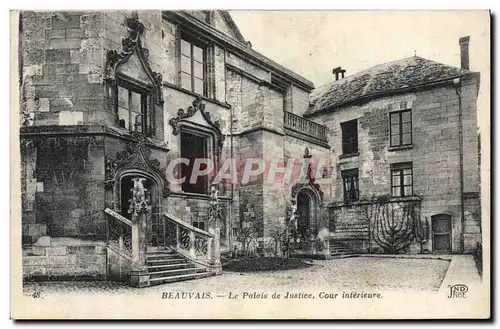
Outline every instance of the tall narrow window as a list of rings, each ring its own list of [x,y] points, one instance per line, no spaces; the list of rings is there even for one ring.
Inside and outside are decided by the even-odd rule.
[[[412,144],[412,121],[411,110],[404,110],[390,113],[390,146],[403,146]]]
[[[148,133],[147,124],[147,94],[144,90],[135,89],[121,85],[118,85],[118,112],[119,126],[130,131],[139,132],[147,134]]]
[[[358,137],[357,120],[352,120],[347,122],[341,123],[342,133],[342,150],[343,154],[352,154],[358,152]]]
[[[359,175],[357,169],[342,171],[342,175],[344,188],[344,201],[346,202],[359,201]]]
[[[195,160],[199,158],[202,159],[207,159],[208,151],[208,138],[204,136],[200,136],[183,131],[181,131],[181,158],[188,159],[189,161],[189,165],[182,164],[181,171],[182,177],[186,178],[182,186],[182,190],[185,192],[201,194],[208,194],[208,184],[209,180],[207,175],[202,175],[198,177],[191,183],[191,178],[193,171],[205,170],[205,167],[198,168],[194,168]],[[200,166],[204,166],[207,164],[203,164]]]
[[[400,163],[391,165],[391,175],[392,197],[398,197],[409,196],[413,195],[413,183],[412,162],[408,163]]]
[[[195,43],[186,38],[181,38],[181,87],[197,94],[206,96],[206,52],[203,46]]]

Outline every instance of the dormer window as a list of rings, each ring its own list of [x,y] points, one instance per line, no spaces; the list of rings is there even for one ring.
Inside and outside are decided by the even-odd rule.
[[[106,56],[106,62],[104,75],[107,86],[107,92],[110,99],[108,103],[115,115],[116,126],[127,130],[131,133],[137,133],[161,140],[163,139],[163,109],[162,78],[161,74],[152,71],[148,61],[148,51],[141,45],[141,37],[145,29],[144,25],[138,21],[137,17],[125,19],[129,36],[122,40],[122,47],[121,51],[108,50]]]
[[[148,126],[148,91],[125,83],[119,83],[118,88],[118,118],[120,127],[127,129],[131,132],[137,132],[149,135]]]

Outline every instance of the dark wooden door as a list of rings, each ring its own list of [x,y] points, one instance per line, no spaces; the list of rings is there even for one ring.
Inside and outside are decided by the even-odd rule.
[[[310,215],[311,209],[310,200],[309,196],[304,193],[299,193],[297,199],[297,209],[299,214],[297,224],[297,232],[301,240],[305,240],[308,238],[309,232],[308,232],[310,224]]]
[[[432,223],[433,245],[433,251],[438,252],[452,252],[451,243],[451,216],[443,214],[444,215],[436,215],[432,217]]]

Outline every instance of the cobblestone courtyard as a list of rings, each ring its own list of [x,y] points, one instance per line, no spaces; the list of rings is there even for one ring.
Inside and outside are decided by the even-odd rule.
[[[111,282],[32,282],[24,284],[24,291],[27,296],[38,292],[41,296],[57,294],[124,294],[143,295],[156,294],[166,291],[170,292],[207,291],[224,294],[233,291],[243,291],[249,288],[257,290],[283,290],[324,289],[365,289],[388,290],[438,290],[448,269],[450,261],[440,259],[417,259],[395,258],[357,257],[322,261],[318,260],[310,261],[315,265],[304,269],[280,271],[247,273],[225,272],[221,275],[192,281],[187,281],[138,289]]]

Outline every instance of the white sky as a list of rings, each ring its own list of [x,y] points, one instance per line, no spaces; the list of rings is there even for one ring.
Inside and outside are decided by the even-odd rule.
[[[245,38],[251,42],[255,50],[309,79],[317,86],[333,81],[332,68],[340,66],[347,70],[347,75],[354,73],[378,64],[412,56],[415,51],[418,56],[454,66],[460,67],[460,55],[458,39],[463,36],[470,35],[470,69],[481,72],[481,85],[478,103],[478,111],[482,114],[489,113],[489,69],[490,63],[489,14],[485,11],[295,11],[229,11]],[[479,120],[481,125],[489,125],[489,115],[482,115]]]

